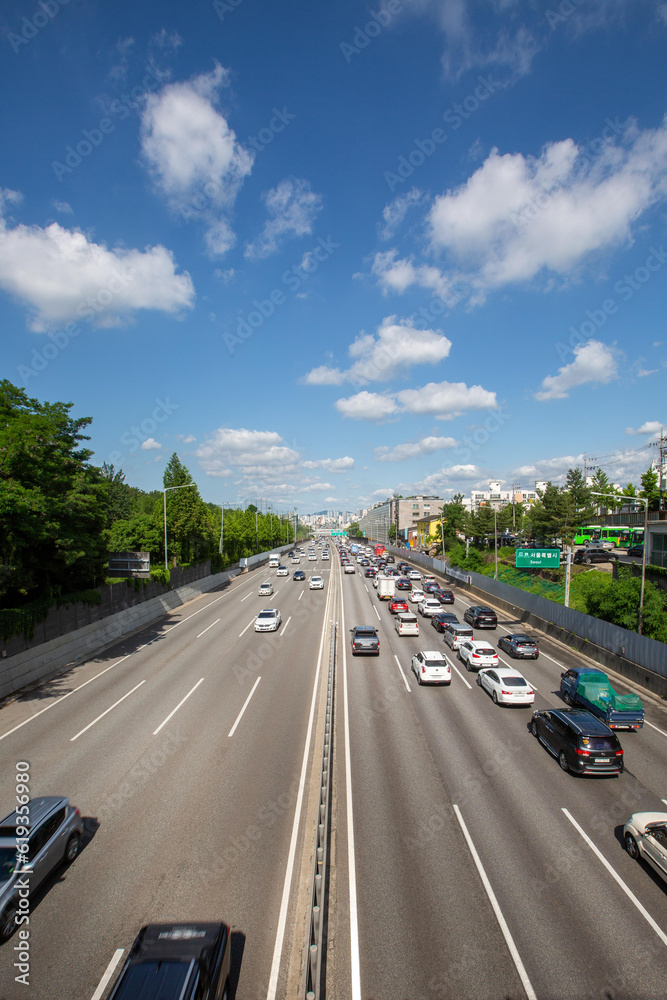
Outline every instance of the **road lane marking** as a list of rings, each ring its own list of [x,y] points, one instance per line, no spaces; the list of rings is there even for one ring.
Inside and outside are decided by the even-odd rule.
[[[661,800],[666,806],[667,804],[667,799],[663,799]]]
[[[102,997],[115,969],[124,953],[124,949],[119,947],[116,951],[110,961],[105,972],[94,993],[91,1000],[98,1000]]]
[[[69,740],[72,742],[77,739],[116,707],[145,683],[145,679],[144,679],[132,689],[123,696],[91,722],[72,738]]]
[[[254,622],[256,619],[254,616],[253,618],[249,623],[243,630],[239,635],[239,638],[243,636],[243,635]]]
[[[555,663],[561,670],[566,671],[567,668],[560,663],[548,654],[547,654],[542,650],[540,650],[540,656],[543,656],[548,659]]]
[[[298,600],[301,600],[302,597],[305,592],[305,587],[304,590],[302,590],[299,596]]]
[[[455,670],[458,675],[463,682],[469,690],[472,690],[472,686],[458,668],[453,661],[450,664],[453,670]],[[446,661],[449,662],[448,657],[444,657],[448,660]]]
[[[496,897],[466,825],[458,805],[453,803],[453,807],[486,892],[518,973],[521,979],[524,989],[529,1000],[537,1000],[536,995],[528,976],[507,924],[501,910]]]
[[[287,620],[280,633],[281,637],[284,633],[291,620],[292,616],[289,616]]]
[[[244,602],[247,599],[252,596],[253,596],[253,592],[251,590],[251,592],[241,599],[240,603]]]
[[[566,808],[562,807],[562,811],[605,867],[638,910],[660,938],[663,944],[667,945],[667,935],[653,919],[634,894],[629,888],[578,823],[569,812]]]
[[[648,721],[649,720],[643,720],[645,721],[645,725],[647,725],[654,729],[663,735],[667,737],[667,732],[666,732]]]
[[[406,687],[408,693],[411,693],[411,690],[399,660],[395,653],[393,658],[395,659],[402,677]]]
[[[308,724],[293,823],[282,895],[266,1000],[275,1000],[277,989],[288,911],[303,802],[314,721],[315,710],[319,692],[318,688],[321,671],[325,637],[327,629],[330,625],[328,612],[331,605],[332,589],[327,592],[319,650]]]
[[[203,682],[204,678],[201,678],[186,695],[152,734],[154,736],[158,734],[161,730],[169,721],[197,688]]]
[[[192,614],[183,619],[166,629],[160,634],[165,634],[194,617],[203,611],[208,609],[214,604],[228,595],[222,594],[221,596],[210,602],[210,603],[196,611]],[[145,644],[149,645],[156,639],[152,639],[150,643]]]
[[[515,665],[511,663],[507,662],[499,656],[499,661],[502,666],[506,668],[514,671],[518,673],[521,673]],[[535,691],[539,691],[536,685],[532,684],[524,673],[522,675],[534,689]]]
[[[343,643],[343,689],[344,711],[344,734],[346,790],[347,841],[349,897],[350,942],[351,990],[351,1000],[361,1000],[360,963],[356,873],[353,809],[351,781],[351,764],[347,658],[347,647]],[[343,636],[345,633],[345,621],[342,585],[340,585],[340,608]]]
[[[243,706],[232,728],[228,734],[228,738],[232,737],[253,695],[261,679],[260,675],[256,680],[254,685]]]
[[[381,620],[380,616],[375,605],[372,605],[373,609],[374,610],[379,621]]]
[[[218,618],[215,622],[210,625],[200,633],[196,636],[196,639],[200,637],[211,628],[221,620],[219,619]]]

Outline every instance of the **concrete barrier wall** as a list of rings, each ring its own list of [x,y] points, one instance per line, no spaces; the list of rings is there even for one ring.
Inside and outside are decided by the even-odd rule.
[[[157,620],[170,611],[226,583],[240,573],[241,569],[233,569],[200,579],[63,635],[37,646],[0,660],[0,699],[16,693],[31,684],[50,679],[63,671],[66,667],[94,657],[100,650],[136,629]]]
[[[248,569],[266,562],[268,562],[269,557],[274,551],[282,554],[295,548],[293,542],[292,544],[280,546],[265,552],[259,553],[250,557],[245,557],[240,560],[240,566],[242,570]]]

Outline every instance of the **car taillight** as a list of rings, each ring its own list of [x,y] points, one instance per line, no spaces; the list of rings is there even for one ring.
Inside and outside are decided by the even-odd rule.
[[[623,749],[622,749],[615,751],[615,755],[618,756],[623,755],[624,753]]]
[[[510,695],[513,693],[509,690],[501,690],[502,695]]]
[[[426,668],[423,664],[422,666],[422,673],[425,673],[426,672]]]
[[[473,653],[472,656],[472,658],[479,658],[479,654],[477,653]]]
[[[590,756],[590,752],[577,748],[575,748],[575,753],[576,751],[577,755],[584,756]]]

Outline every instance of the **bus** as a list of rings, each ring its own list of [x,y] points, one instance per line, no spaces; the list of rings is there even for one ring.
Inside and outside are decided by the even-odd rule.
[[[627,526],[601,526],[599,534],[601,540],[613,543],[616,547],[627,548],[631,545],[631,529]]]
[[[575,533],[573,541],[575,545],[584,545],[592,539],[599,538],[600,526],[598,525],[589,525],[587,526],[581,526],[575,529]]]

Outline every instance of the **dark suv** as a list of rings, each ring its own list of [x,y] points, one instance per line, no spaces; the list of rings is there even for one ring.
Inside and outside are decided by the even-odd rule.
[[[616,734],[603,722],[585,709],[573,708],[534,711],[530,728],[533,734],[559,762],[562,770],[582,774],[620,774],[623,770],[623,750]]]
[[[356,626],[351,629],[352,637],[351,639],[353,656],[362,653],[367,653],[379,655],[380,649],[380,641],[376,629],[372,626]]]
[[[226,923],[185,923],[181,924],[154,924],[143,927],[135,941],[109,1000],[225,1000],[229,997],[230,955],[230,929]]]
[[[614,562],[616,557],[606,549],[594,547],[592,548],[580,549],[576,551],[573,558],[573,562],[579,564],[589,564],[597,562]]]
[[[464,613],[464,621],[468,622],[474,628],[490,628],[495,629],[498,623],[496,614],[491,608],[484,606],[470,606]]]

